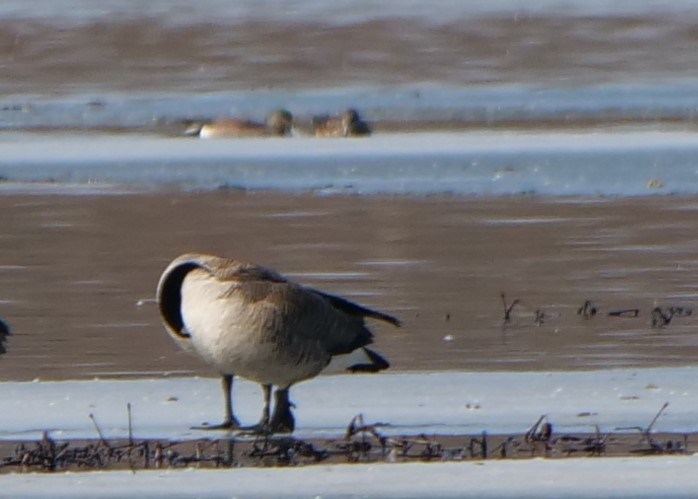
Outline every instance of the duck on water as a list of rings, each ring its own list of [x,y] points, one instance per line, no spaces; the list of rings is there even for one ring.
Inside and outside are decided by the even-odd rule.
[[[270,114],[265,123],[260,123],[248,120],[234,119],[220,119],[209,122],[191,122],[184,132],[184,135],[193,136],[197,136],[201,138],[239,138],[262,137],[275,137],[291,136],[293,128],[293,117],[291,113],[285,110],[280,110]]]
[[[315,377],[328,365],[333,357],[357,352],[360,358],[350,364],[348,371],[376,372],[390,367],[388,361],[367,346],[373,342],[373,333],[365,326],[365,318],[377,319],[399,327],[400,321],[394,317],[362,306],[342,298],[298,284],[265,267],[211,255],[192,253],[177,257],[164,271],[158,284],[157,295],[160,313],[167,332],[183,348],[195,354],[221,373],[225,405],[225,416],[223,424],[207,428],[241,429],[241,425],[234,415],[231,392],[235,374],[261,384],[264,394],[264,404],[261,420],[248,430],[273,433],[293,432],[295,425],[288,391],[293,384]],[[274,412],[270,414],[272,386],[276,386]]]
[[[315,136],[320,137],[356,137],[367,136],[371,134],[371,127],[361,118],[356,110],[351,108],[344,111],[340,117],[319,116],[313,117],[312,123]]]

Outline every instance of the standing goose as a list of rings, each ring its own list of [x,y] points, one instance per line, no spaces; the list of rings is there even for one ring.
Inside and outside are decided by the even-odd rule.
[[[0,354],[3,354],[7,352],[6,347],[7,337],[11,335],[10,327],[2,320],[0,318]]]
[[[288,391],[293,384],[314,377],[328,365],[333,356],[359,351],[363,358],[347,367],[351,371],[374,372],[390,367],[388,361],[365,346],[373,342],[373,334],[364,324],[366,316],[400,326],[399,321],[392,316],[360,306],[347,300],[292,282],[276,272],[258,265],[210,255],[192,253],[179,256],[164,271],[158,284],[157,295],[159,308],[166,330],[180,346],[195,353],[222,374],[226,418],[217,428],[241,428],[232,408],[232,382],[235,375],[260,383],[264,392],[264,407],[258,430],[274,433],[294,431],[294,423]],[[274,413],[270,416],[271,386],[276,386]]]

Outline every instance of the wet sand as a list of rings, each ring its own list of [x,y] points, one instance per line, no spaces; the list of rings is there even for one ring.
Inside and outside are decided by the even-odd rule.
[[[522,196],[507,198],[313,196],[220,191],[211,193],[167,193],[107,196],[0,195],[0,317],[12,330],[7,352],[0,361],[0,380],[61,379],[179,374],[215,375],[198,361],[177,350],[165,333],[152,300],[158,276],[172,258],[186,251],[211,252],[266,264],[306,284],[353,299],[400,317],[405,325],[400,329],[375,323],[376,348],[390,359],[394,370],[552,370],[693,365],[698,341],[695,316],[676,317],[663,328],[652,328],[649,311],[656,305],[692,307],[696,299],[697,202],[693,198],[665,197],[618,199],[546,199]],[[504,324],[500,293],[522,302],[513,308],[509,323]],[[588,321],[576,313],[586,299],[592,300],[599,312]],[[608,311],[638,307],[639,317],[608,317]],[[536,310],[543,311],[542,320],[536,321]]]

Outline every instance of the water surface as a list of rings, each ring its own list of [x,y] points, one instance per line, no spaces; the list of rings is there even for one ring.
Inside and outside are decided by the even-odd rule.
[[[302,281],[400,316],[405,325],[400,331],[376,325],[378,349],[391,359],[394,369],[522,370],[676,366],[695,362],[694,316],[674,318],[665,329],[651,328],[649,312],[655,305],[692,307],[695,299],[697,167],[696,108],[698,97],[697,7],[694,1],[662,2],[500,1],[481,6],[468,2],[334,2],[270,0],[265,2],[92,0],[6,1],[0,5],[0,316],[15,333],[0,364],[0,379],[78,378],[211,372],[175,349],[164,332],[151,299],[161,270],[179,253],[195,250],[258,261]],[[259,120],[278,107],[290,110],[296,118],[297,136],[285,140],[201,141],[181,136],[188,120],[234,116]],[[320,140],[307,135],[315,114],[335,114],[347,107],[356,107],[376,131],[366,140]],[[587,298],[595,302],[600,314],[587,321],[575,313]],[[500,293],[520,301],[504,325]],[[639,307],[639,317],[610,318],[607,311]]]
[[[341,295],[398,316],[405,324],[399,329],[376,323],[377,348],[391,360],[394,370],[533,370],[692,365],[698,343],[694,316],[676,317],[664,329],[651,328],[650,311],[655,305],[693,307],[698,293],[696,280],[697,204],[690,198],[658,197],[621,200],[587,199],[340,196],[286,195],[224,191],[206,194],[166,193],[110,196],[0,195],[0,263],[0,311],[14,333],[0,365],[1,379],[74,378],[195,373],[214,374],[198,361],[177,350],[163,329],[152,298],[160,274],[174,256],[189,251],[205,251],[263,263],[307,285]],[[587,321],[576,311],[589,298],[600,312]],[[508,302],[519,299],[508,324],[503,323],[502,291]],[[638,307],[639,317],[607,317],[609,311]],[[536,321],[536,311],[543,311],[543,321]]]

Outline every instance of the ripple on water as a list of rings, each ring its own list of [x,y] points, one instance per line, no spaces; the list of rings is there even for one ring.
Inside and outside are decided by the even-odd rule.
[[[19,265],[0,265],[0,272],[10,271],[14,271],[27,270],[28,268],[27,266]]]
[[[426,262],[423,260],[419,260],[402,259],[398,260],[369,260],[356,262],[360,265],[380,267],[406,267],[417,266]]]
[[[564,217],[533,217],[531,218],[493,218],[480,220],[483,225],[530,225],[539,224],[552,224],[567,223],[573,221],[573,219]]]
[[[288,218],[308,218],[328,216],[332,213],[324,211],[290,211],[288,212],[284,212],[272,213],[264,216],[264,218],[273,218],[271,219],[279,218],[283,219]]]

